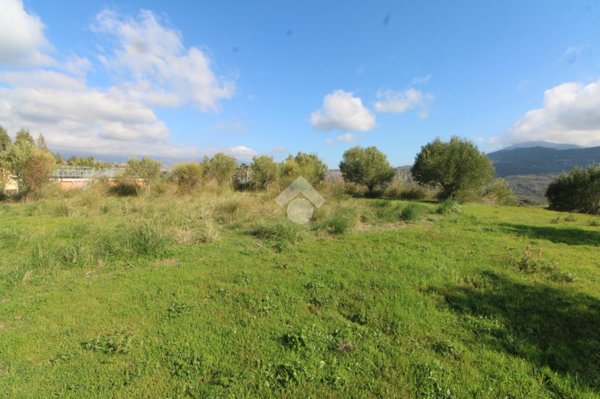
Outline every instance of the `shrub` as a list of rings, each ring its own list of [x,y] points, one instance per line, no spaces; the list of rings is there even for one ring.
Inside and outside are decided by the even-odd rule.
[[[406,222],[414,222],[418,221],[423,218],[428,212],[427,208],[422,205],[412,203],[405,206],[402,210],[400,214],[400,219]]]
[[[462,208],[461,207],[457,201],[450,199],[448,199],[441,202],[440,203],[435,211],[439,214],[445,215],[452,214],[458,214],[462,212]]]
[[[484,195],[493,199],[496,204],[503,205],[516,205],[518,201],[508,182],[504,179],[495,179],[490,186],[486,188]]]
[[[159,256],[164,250],[168,242],[166,235],[153,223],[146,221],[144,221],[131,228],[127,235],[127,242],[128,246],[135,254],[140,255]]]
[[[357,217],[356,209],[344,207],[339,207],[334,210],[332,214],[321,223],[320,227],[326,229],[329,233],[333,234],[338,235],[344,234],[352,229],[356,225]]]
[[[261,189],[265,189],[278,178],[279,168],[271,156],[260,156],[254,157],[250,166],[251,176],[251,180],[254,187]]]
[[[250,235],[269,241],[293,243],[303,240],[303,231],[299,226],[287,220],[280,220],[278,221],[263,222],[254,226],[248,231]]]
[[[138,193],[137,186],[133,180],[121,178],[120,177],[110,189],[111,194],[123,197],[130,196],[137,196]]]
[[[549,202],[550,209],[561,211],[570,211],[594,214],[600,213],[600,165],[592,165],[584,169],[576,168],[570,172],[562,175],[555,179],[549,186],[546,192],[546,197]]]
[[[194,162],[184,163],[175,165],[172,170],[173,179],[177,187],[177,194],[189,194],[195,189],[200,182],[203,171],[202,169],[202,165]]]

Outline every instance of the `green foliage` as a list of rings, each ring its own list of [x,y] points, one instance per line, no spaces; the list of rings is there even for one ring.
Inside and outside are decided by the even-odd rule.
[[[400,219],[406,222],[416,222],[424,218],[428,213],[428,209],[422,205],[414,203],[412,203],[405,206],[402,210],[400,214]]]
[[[446,199],[439,204],[436,210],[438,214],[446,215],[453,214],[460,214],[462,211],[462,209],[458,202],[452,199]]]
[[[237,162],[235,158],[227,155],[224,153],[217,153],[210,158],[206,157],[203,162],[203,173],[205,178],[216,182],[221,185],[230,184],[232,183],[232,178],[237,166]]]
[[[241,163],[236,169],[233,176],[233,186],[235,190],[239,191],[243,191],[250,190],[254,185],[250,177],[251,173],[250,168],[246,163]]]
[[[503,205],[516,205],[518,202],[517,198],[514,193],[509,184],[505,179],[497,178],[486,188],[484,195],[493,199],[496,204]]]
[[[277,180],[279,172],[279,167],[272,157],[263,155],[254,157],[250,166],[251,180],[255,187],[261,189],[266,189],[269,185]]]
[[[41,195],[43,187],[48,183],[53,169],[55,165],[55,159],[47,150],[37,149],[38,148],[32,150],[24,165],[21,177],[23,184],[28,193],[37,196]]]
[[[203,168],[201,164],[193,162],[188,163],[181,163],[174,166],[171,171],[174,181],[177,186],[177,194],[189,194],[198,186],[201,180],[203,172]]]
[[[346,207],[337,207],[333,210],[332,214],[327,217],[320,223],[320,227],[324,229],[328,232],[335,235],[342,235],[352,230],[352,229],[356,224],[358,216],[354,208]]]
[[[89,167],[99,169],[107,169],[112,166],[110,163],[99,161],[90,156],[86,157],[71,156],[66,162],[68,166]]]
[[[143,179],[143,183],[140,184],[144,189],[146,195],[149,194],[152,183],[158,179],[160,175],[160,170],[162,165],[160,161],[154,160],[144,156],[142,159],[133,158],[128,160],[126,168],[124,172],[124,177],[129,179],[136,183],[136,187],[139,187],[135,179]]]
[[[345,152],[339,166],[343,177],[345,181],[351,182],[364,185],[368,188],[368,194],[373,195],[377,193],[381,193],[394,177],[395,171],[388,161],[386,155],[381,152],[375,147],[362,148],[358,146],[350,149]]]
[[[444,199],[456,196],[462,192],[476,192],[482,189],[492,178],[494,174],[494,167],[485,154],[479,151],[475,144],[468,140],[452,137],[449,142],[444,142],[438,139],[422,147],[411,170],[414,180],[422,184],[441,187],[440,198]]]
[[[324,180],[327,172],[327,165],[315,154],[310,154],[299,152],[295,157],[291,155],[281,164],[281,175],[288,183],[300,176],[304,177],[307,181],[316,186]]]
[[[4,151],[8,150],[8,149],[12,144],[11,138],[10,137],[5,129],[1,126],[0,127],[0,154]]]
[[[40,196],[43,188],[49,180],[53,168],[55,164],[55,160],[51,153],[47,149],[44,138],[40,134],[37,146],[29,132],[22,130],[16,133],[15,142],[11,144],[10,137],[7,141],[7,135],[0,134],[1,145],[3,149],[0,149],[0,169],[3,170],[0,183],[4,184],[4,180],[8,173],[14,174],[17,178],[21,186],[19,190],[28,195]],[[0,129],[5,133],[4,129]]]
[[[546,194],[551,209],[561,211],[572,211],[592,214],[596,214],[600,213],[600,165],[591,165],[584,169],[576,168],[570,172],[562,175],[555,179],[548,187]]]
[[[224,196],[199,190],[194,197],[94,197],[87,190],[62,199],[0,204],[0,392],[7,397],[90,397],[274,397],[297,398],[316,397],[543,398],[595,398],[600,388],[598,354],[600,229],[592,224],[597,216],[579,215],[572,222],[548,223],[558,213],[537,207],[497,207],[479,203],[464,205],[461,217],[435,215],[422,225],[397,223],[410,202],[329,197],[307,229],[290,223],[267,194],[229,192]],[[331,238],[318,228],[338,208],[349,209],[353,217],[368,216],[352,233]],[[208,223],[219,224],[218,207],[225,202],[233,222],[223,221],[220,240],[208,243],[176,239],[180,231],[195,232]],[[434,204],[421,203],[415,205],[435,210]]]

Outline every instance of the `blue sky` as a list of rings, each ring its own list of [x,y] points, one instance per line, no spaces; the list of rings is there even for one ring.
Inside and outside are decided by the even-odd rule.
[[[421,146],[436,137],[448,138],[453,134],[473,139],[485,152],[521,141],[538,140],[600,146],[600,5],[594,2],[562,1],[453,1],[403,2],[315,1],[199,2],[153,1],[101,2],[63,0],[59,3],[37,0],[0,0],[0,8],[11,11],[0,14],[0,123],[13,134],[20,126],[45,135],[50,147],[64,153],[92,154],[104,159],[148,155],[166,160],[195,159],[220,150],[247,161],[255,154],[268,154],[280,159],[296,151],[316,152],[332,167],[336,166],[345,150],[355,145],[379,147],[395,165],[410,164]]]

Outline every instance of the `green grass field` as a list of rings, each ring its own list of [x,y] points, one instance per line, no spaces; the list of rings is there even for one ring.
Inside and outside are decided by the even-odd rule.
[[[539,208],[468,205],[438,209],[438,204],[326,197],[328,201],[308,226],[298,227],[288,222],[269,194],[231,194],[176,198],[104,198],[91,192],[69,198],[28,204],[0,204],[0,396],[10,398],[174,398],[195,397],[360,398],[600,398],[600,217],[562,214]]]

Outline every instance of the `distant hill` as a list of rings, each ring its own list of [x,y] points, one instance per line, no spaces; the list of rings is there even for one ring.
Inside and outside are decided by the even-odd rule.
[[[535,175],[558,174],[562,172],[570,170],[577,166],[583,167],[593,163],[600,163],[600,147],[560,149],[536,146],[538,147],[512,148],[505,149],[488,154],[496,169],[496,175],[502,177],[516,175]]]
[[[571,149],[584,148],[578,145],[570,144],[563,144],[555,143],[544,141],[532,141],[530,142],[524,142],[515,144],[502,150],[509,150],[521,148],[531,148],[535,147],[552,148],[561,150],[566,149]]]

